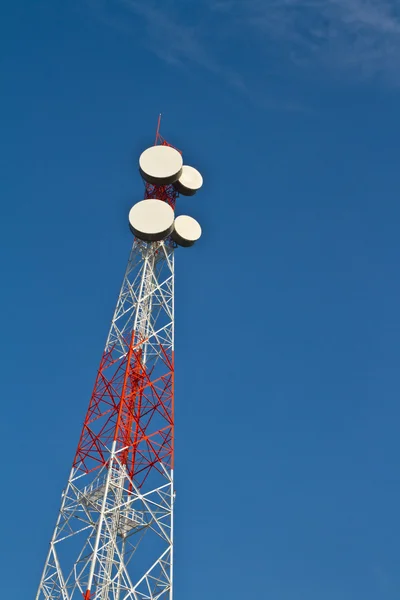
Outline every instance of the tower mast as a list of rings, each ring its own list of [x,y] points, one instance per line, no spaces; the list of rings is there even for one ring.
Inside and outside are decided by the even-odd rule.
[[[201,228],[195,220],[187,216],[174,217],[177,194],[192,195],[202,184],[201,175],[194,168],[183,165],[181,153],[167,143],[160,135],[158,125],[155,145],[142,153],[139,164],[145,184],[145,199],[133,206],[128,217],[134,239],[123,281],[67,484],[61,498],[61,505],[35,600],[145,600],[172,599],[173,582],[174,430],[174,251],[177,246],[190,246],[201,236]]]

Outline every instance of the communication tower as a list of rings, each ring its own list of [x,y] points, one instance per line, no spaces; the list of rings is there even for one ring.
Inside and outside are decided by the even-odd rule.
[[[202,177],[196,169],[183,164],[182,153],[170,145],[159,134],[159,119],[155,144],[142,153],[139,160],[139,170],[145,185],[144,199],[134,205],[129,214],[129,223],[134,239],[122,285],[67,484],[62,494],[61,505],[35,600],[145,600],[172,599],[173,583],[174,433],[174,251],[177,246],[191,246],[201,237],[201,227],[192,217],[182,215],[175,218],[175,206],[178,195],[193,195],[203,185]]]

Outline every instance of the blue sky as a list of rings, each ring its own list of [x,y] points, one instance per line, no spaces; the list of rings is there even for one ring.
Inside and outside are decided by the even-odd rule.
[[[162,135],[184,151],[185,162],[201,169],[206,182],[199,196],[179,200],[178,211],[198,218],[205,233],[196,247],[177,251],[176,276],[176,600],[271,598],[275,600],[397,600],[400,593],[398,546],[400,487],[398,463],[400,320],[399,309],[399,187],[400,3],[393,0],[219,0],[173,1],[103,0],[13,0],[0,6],[0,127],[1,233],[2,395],[2,589],[5,597],[21,600],[34,597],[63,488],[71,463],[132,241],[126,212],[144,194],[136,163],[140,151],[153,143],[158,112],[163,112]]]

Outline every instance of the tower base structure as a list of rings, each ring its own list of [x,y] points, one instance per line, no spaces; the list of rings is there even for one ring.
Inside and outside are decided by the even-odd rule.
[[[173,324],[174,249],[171,241],[148,243],[135,239],[128,264],[76,454],[66,489],[62,493],[61,507],[52,539],[36,600],[126,600],[154,600],[172,595],[173,489]]]

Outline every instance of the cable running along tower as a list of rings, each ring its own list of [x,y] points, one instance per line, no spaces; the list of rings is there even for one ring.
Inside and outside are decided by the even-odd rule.
[[[155,144],[140,155],[139,170],[145,184],[145,199],[134,205],[129,214],[129,223],[134,239],[122,285],[68,481],[62,495],[60,508],[37,594],[35,600],[172,600],[173,578],[173,515],[174,495],[173,472],[174,442],[174,251],[177,246],[190,246],[201,236],[200,224],[189,216],[174,217],[175,203],[179,194],[192,195],[202,186],[202,177],[195,168],[183,165],[181,153],[160,136],[158,126]]]

